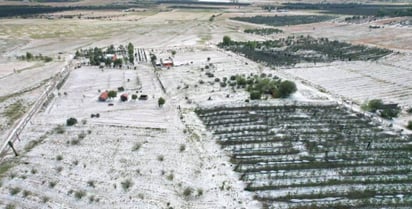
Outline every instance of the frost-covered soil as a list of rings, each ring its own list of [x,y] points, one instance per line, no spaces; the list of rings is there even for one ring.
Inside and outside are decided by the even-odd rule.
[[[49,105],[34,117],[15,144],[20,157],[14,158],[10,150],[3,159],[1,169],[0,206],[14,205],[18,208],[246,208],[260,208],[261,204],[253,199],[254,193],[243,191],[247,184],[239,179],[241,175],[233,171],[235,164],[230,163],[229,152],[220,149],[210,130],[206,129],[193,111],[196,107],[233,106],[245,106],[262,103],[257,101],[245,102],[249,96],[244,90],[228,87],[221,87],[215,80],[237,74],[269,75],[296,80],[299,91],[286,100],[266,100],[267,105],[292,105],[303,102],[319,105],[344,97],[358,101],[380,95],[386,101],[397,101],[410,106],[408,84],[410,57],[407,52],[390,56],[376,63],[367,62],[319,64],[315,67],[300,65],[290,69],[272,69],[232,53],[223,51],[214,47],[227,34],[237,41],[264,40],[274,37],[244,34],[242,30],[261,26],[235,22],[224,19],[237,13],[220,15],[211,23],[209,17],[222,11],[200,11],[170,10],[161,12],[133,13],[111,20],[78,20],[2,19],[1,61],[0,70],[0,97],[6,96],[0,107],[1,113],[8,106],[21,99],[26,106],[32,104],[45,88],[40,84],[58,72],[66,63],[56,61],[59,52],[72,53],[78,48],[126,44],[131,41],[137,48],[143,48],[156,54],[158,58],[168,58],[174,49],[178,53],[173,57],[176,66],[170,69],[154,70],[149,64],[139,64],[137,70],[126,70],[100,69],[85,66],[73,71],[66,83]],[[397,50],[409,50],[410,28],[393,27],[371,32],[366,25],[356,25],[333,23],[322,23],[317,25],[285,27],[285,34],[276,34],[276,38],[293,34],[305,34],[353,42],[387,46]],[[149,100],[120,102],[119,97],[104,103],[96,101],[100,91],[115,89],[123,85],[129,94],[148,94]],[[23,54],[27,51],[54,56],[56,62],[40,65],[17,61],[13,56]],[[371,199],[372,203],[379,203],[379,199],[409,202],[402,194],[383,194]],[[405,167],[398,166],[375,167],[373,171],[385,173],[389,168],[401,173]],[[79,123],[71,128],[64,125],[68,117],[77,117]],[[337,172],[318,170],[320,178],[330,179]],[[334,197],[314,198],[318,202],[347,201]],[[288,174],[292,176],[311,175],[312,171],[301,171]],[[306,197],[290,199],[294,203],[314,201]],[[283,182],[285,186],[307,180],[302,178]],[[157,100],[160,96],[166,99],[164,107],[158,107]],[[348,87],[344,78],[360,81]],[[303,144],[296,143],[291,148],[303,150]],[[398,124],[405,124],[410,115],[406,115]],[[5,139],[9,125],[0,132]],[[392,190],[401,191],[405,187],[395,185]],[[316,90],[320,85],[327,93],[321,93]],[[7,172],[3,172],[4,166],[13,165]],[[9,122],[2,114],[1,124]],[[391,94],[391,87],[402,92]],[[276,192],[280,197],[289,189]],[[405,175],[389,177],[402,180]],[[213,73],[214,77],[206,77],[206,72]],[[242,9],[232,8],[233,12],[242,12]],[[91,118],[91,114],[98,114],[100,118]],[[287,127],[270,130],[276,132]],[[309,155],[304,151],[299,157]],[[324,156],[322,151],[316,158]],[[289,208],[289,202],[282,205]],[[261,197],[268,194],[262,191]],[[361,181],[363,177],[355,179]]]
[[[197,111],[199,117],[203,120],[209,131],[213,132],[217,141],[231,156],[230,162],[235,164],[235,171],[241,173],[241,179],[247,183],[246,190],[256,192],[256,198],[262,202],[265,208],[283,208],[304,209],[309,207],[322,209],[333,208],[408,208],[411,203],[411,188],[412,180],[409,175],[412,154],[410,150],[411,136],[396,134],[392,130],[383,128],[368,117],[358,114],[332,103],[298,102],[300,103],[263,103],[252,105],[225,107],[206,107]]]
[[[9,204],[24,208],[77,208],[81,207],[94,208],[257,208],[260,204],[253,200],[251,194],[243,191],[244,184],[238,180],[239,176],[234,172],[226,156],[203,127],[193,112],[182,108],[180,112],[177,108],[179,101],[173,100],[169,94],[163,94],[151,67],[147,65],[140,65],[137,70],[101,70],[91,67],[84,67],[73,71],[57,98],[42,112],[36,117],[21,136],[24,141],[16,145],[21,149],[24,143],[27,151],[31,143],[36,140],[39,144],[19,158],[20,164],[10,170],[2,181],[0,204],[5,205]],[[115,89],[123,85],[128,93],[134,93],[138,89],[149,96],[149,100],[120,102],[118,98],[108,102],[97,102],[98,90]],[[65,133],[58,133],[57,125],[63,125],[68,117],[76,117],[80,123],[72,127],[63,127]],[[161,96],[166,97],[166,105],[158,108],[157,99]],[[100,118],[90,118],[91,114],[100,114]],[[122,186],[126,181],[130,181],[130,187]],[[11,194],[15,188],[22,191]]]

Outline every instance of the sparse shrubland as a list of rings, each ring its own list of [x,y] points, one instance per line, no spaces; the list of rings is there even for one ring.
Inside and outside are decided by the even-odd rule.
[[[363,104],[362,107],[363,110],[368,111],[373,113],[377,113],[383,118],[387,119],[391,119],[397,117],[401,111],[400,107],[395,104],[390,104],[388,105],[383,103],[383,101],[379,99],[373,99]]]
[[[226,85],[233,87],[240,88],[244,89],[250,93],[250,99],[255,100],[261,99],[262,95],[268,95],[274,98],[287,98],[292,94],[297,91],[295,83],[291,81],[285,80],[283,81],[277,77],[270,77],[265,74],[260,75],[262,76],[254,75],[250,75],[246,77],[245,75],[232,75],[229,80],[225,79],[220,80],[226,80],[226,82],[224,81],[219,85],[222,87],[226,87]],[[224,85],[221,84],[224,83]]]

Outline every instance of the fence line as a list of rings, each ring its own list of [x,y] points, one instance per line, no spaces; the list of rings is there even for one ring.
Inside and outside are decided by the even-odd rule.
[[[47,103],[51,95],[53,95],[53,91],[59,88],[70,74],[70,69],[72,66],[72,60],[67,66],[66,66],[49,81],[46,89],[41,95],[35,103],[25,115],[21,118],[17,124],[15,124],[13,128],[8,135],[6,139],[0,148],[0,156],[3,156],[4,152],[8,150],[9,146],[8,147],[9,142],[13,143],[17,140],[19,140],[19,136],[34,115],[42,108],[45,103]]]

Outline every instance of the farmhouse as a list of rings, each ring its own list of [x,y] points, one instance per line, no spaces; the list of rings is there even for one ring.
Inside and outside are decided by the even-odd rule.
[[[161,66],[164,67],[168,67],[166,68],[171,67],[175,66],[174,65],[174,63],[172,59],[170,58],[166,59],[162,60],[164,59],[159,60],[161,61]]]
[[[105,57],[105,59],[112,59],[110,60],[114,61],[118,59],[123,59],[123,55],[113,54],[106,54]]]

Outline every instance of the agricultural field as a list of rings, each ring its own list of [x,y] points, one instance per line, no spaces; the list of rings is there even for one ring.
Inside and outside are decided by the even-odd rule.
[[[348,62],[340,62],[324,66],[316,66],[295,68],[293,69],[285,69],[285,71],[299,78],[310,82],[321,87],[326,90],[334,94],[340,95],[345,98],[349,98],[359,104],[371,99],[380,98],[390,102],[398,103],[403,106],[409,106],[412,101],[411,87],[408,81],[412,76],[412,72],[408,69],[392,66],[383,65],[372,62],[356,62],[352,63]],[[319,75],[323,75],[323,77],[317,76]]]
[[[309,36],[298,36],[300,37],[289,36],[289,37],[276,40],[270,40],[262,42],[249,41],[247,42],[237,42],[233,41],[227,37],[218,45],[221,47],[235,52],[244,54],[248,58],[253,60],[267,63],[276,66],[281,66],[294,65],[298,63],[308,63],[312,62],[316,64],[320,62],[325,63],[338,60],[345,61],[349,61],[362,60],[366,61],[371,60],[376,60],[393,52],[389,50],[373,47],[369,47],[361,45],[353,45],[335,40],[331,41],[326,38],[317,39]]]
[[[379,16],[352,22],[344,18],[367,14],[349,14],[345,5],[342,12],[328,12],[336,7],[321,9],[265,8],[266,1],[253,1],[246,4],[210,3],[158,2],[94,0],[32,2],[0,0],[0,11],[6,11],[0,21],[0,146],[5,147],[0,154],[0,208],[114,208],[249,209],[272,208],[290,209],[409,208],[412,203],[411,182],[411,132],[405,127],[412,118],[411,79],[412,31],[407,17]],[[402,109],[399,117],[385,121],[375,113],[364,112],[360,107],[366,100],[381,99],[385,103],[398,103]],[[396,12],[399,7],[389,6],[387,12]],[[260,22],[238,21],[258,18]],[[7,141],[13,141],[14,152]]]
[[[231,162],[235,165],[234,170],[241,174],[240,178],[247,183],[245,190],[255,192],[254,198],[263,202],[264,208],[291,208],[295,209],[318,208],[374,208],[378,207],[393,208],[409,208],[412,202],[410,167],[411,161],[410,143],[412,139],[410,136],[403,136],[383,129],[370,118],[355,113],[331,103],[299,103],[279,104],[274,106],[269,104],[257,106],[248,105],[237,107],[221,107],[198,109],[196,112],[205,124],[208,130],[213,133],[217,141],[231,156]]]
[[[330,16],[325,16],[315,15],[311,16],[307,15],[298,15],[294,16],[266,16],[244,17],[237,17],[231,18],[234,20],[248,22],[258,24],[264,24],[272,26],[279,26],[292,25],[307,24],[312,23],[321,22],[334,19],[336,17]]]

